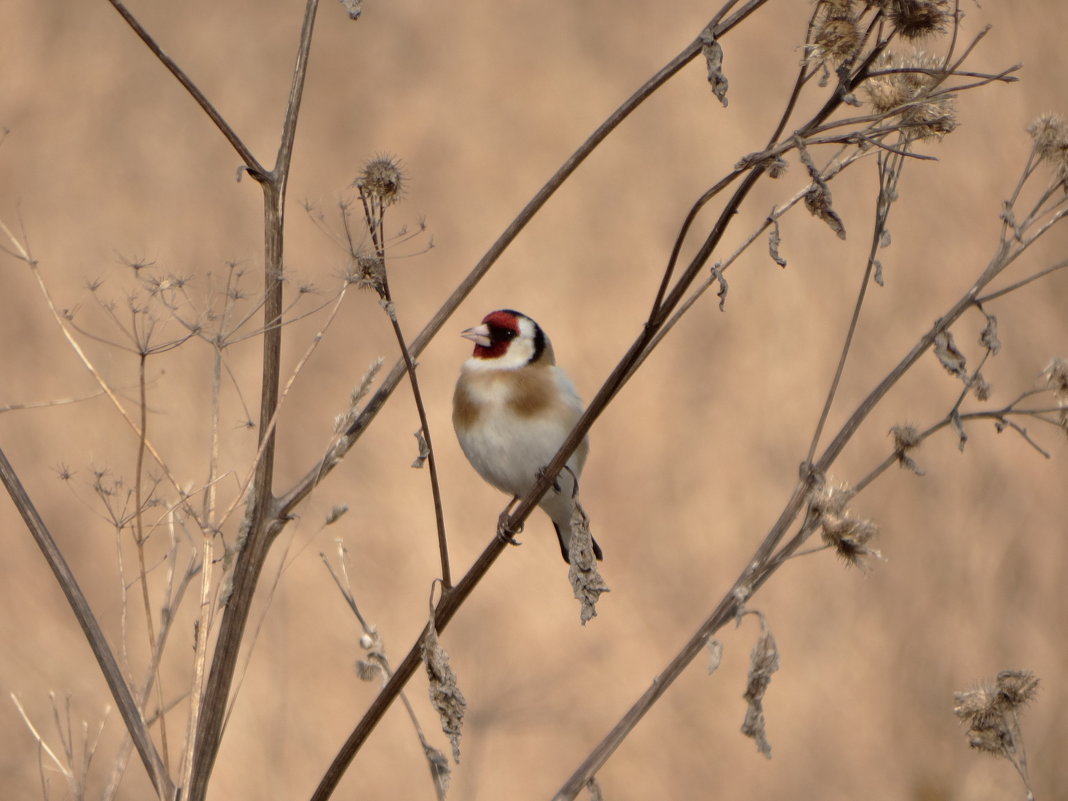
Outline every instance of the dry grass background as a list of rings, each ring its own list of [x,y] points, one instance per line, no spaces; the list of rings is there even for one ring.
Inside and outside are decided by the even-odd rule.
[[[518,548],[506,552],[443,637],[470,708],[451,798],[547,798],[696,627],[742,567],[793,487],[838,350],[867,249],[873,169],[834,189],[851,237],[844,243],[806,216],[783,224],[783,271],[758,247],[733,270],[726,314],[709,297],[681,324],[597,424],[582,490],[612,588],[593,623],[582,629],[547,520],[535,512]],[[971,752],[952,712],[953,692],[1005,668],[1031,668],[1045,683],[1023,722],[1037,798],[1068,797],[1062,757],[1068,739],[1064,572],[1068,567],[1065,438],[1032,426],[1054,459],[987,425],[975,427],[963,456],[948,431],[917,453],[926,478],[894,470],[856,501],[881,526],[882,561],[868,574],[845,568],[826,553],[794,561],[756,597],[778,640],[783,660],[766,700],[772,761],[740,735],[745,668],[757,625],[724,632],[725,663],[712,678],[693,665],[599,774],[608,798],[1013,799],[1023,794],[1010,766]],[[702,3],[394,3],[369,3],[363,20],[351,24],[332,3],[321,8],[290,186],[287,265],[295,281],[336,285],[345,256],[299,209],[305,198],[329,209],[368,156],[388,151],[404,161],[408,188],[391,224],[427,219],[428,236],[404,246],[391,271],[402,324],[412,336],[521,206],[595,125],[704,26],[712,8]],[[261,193],[252,181],[234,182],[235,154],[105,2],[35,4],[0,1],[0,123],[11,131],[0,147],[0,217],[21,224],[59,303],[93,317],[88,279],[121,302],[132,281],[118,254],[193,276],[197,291],[231,259],[246,265],[255,292],[262,258]],[[697,195],[767,136],[791,86],[809,3],[774,3],[725,42],[730,108],[718,107],[697,62],[643,106],[546,206],[422,356],[420,370],[439,456],[455,567],[462,570],[490,538],[503,500],[465,464],[449,425],[451,387],[468,346],[452,334],[494,308],[514,305],[540,320],[585,396],[590,397],[639,328],[681,217]],[[215,771],[212,798],[304,798],[377,689],[354,677],[358,630],[316,554],[345,537],[358,599],[398,660],[423,626],[437,559],[427,476],[410,468],[417,419],[404,388],[275,546],[267,581],[286,563],[264,620]],[[1024,128],[1041,110],[1067,110],[1062,43],[1068,8],[1059,0],[964,5],[966,37],[994,24],[972,67],[993,71],[1022,60],[1022,82],[969,93],[960,107],[961,128],[930,151],[940,162],[909,165],[891,221],[894,245],[883,253],[887,285],[873,293],[841,396],[855,402],[975,277],[996,245],[997,216],[1030,147]],[[0,503],[6,549],[0,567],[0,786],[6,799],[41,796],[37,748],[5,694],[15,693],[46,736],[54,739],[48,693],[71,694],[75,717],[96,726],[111,699],[71,614],[12,506]],[[103,398],[0,415],[0,439],[117,644],[122,610],[114,537],[88,487],[94,467],[131,480],[137,442]],[[138,3],[132,9],[264,160],[273,161],[302,9],[297,1]],[[278,486],[286,487],[319,457],[350,389],[377,355],[397,356],[388,323],[370,294],[353,295],[287,400],[279,428]],[[91,394],[95,386],[63,341],[23,264],[2,258],[3,405]],[[150,432],[178,475],[193,485],[206,474],[209,350],[197,343],[152,363]],[[1052,354],[1068,355],[1068,274],[996,303],[1004,349],[986,371],[1000,400],[1030,385]],[[432,798],[419,743],[396,706],[348,771],[338,798]],[[886,453],[890,424],[937,420],[959,389],[929,355],[875,415],[839,464],[838,478],[855,479]],[[167,662],[166,695],[177,698],[188,680],[192,617],[178,621]],[[135,357],[89,341],[90,355],[134,403]],[[737,237],[803,176],[794,164],[784,183],[765,183],[746,204]],[[237,469],[255,443],[230,402],[225,463]],[[259,351],[253,341],[231,352],[232,366],[256,403]],[[112,712],[90,777],[103,783],[122,730]],[[130,605],[130,666],[139,683],[144,660],[141,614]],[[282,357],[292,368],[316,325],[293,324]],[[1034,269],[1063,256],[1068,238],[1061,230],[1028,262]],[[418,676],[409,691],[439,746],[444,748]],[[135,761],[119,797],[141,799],[150,788]],[[970,354],[982,322],[972,313],[956,329]],[[338,502],[352,511],[324,532],[321,517]],[[64,798],[63,781],[51,773],[52,798]],[[171,719],[172,741],[184,720],[184,704]],[[66,485],[55,474],[62,463],[76,472]]]

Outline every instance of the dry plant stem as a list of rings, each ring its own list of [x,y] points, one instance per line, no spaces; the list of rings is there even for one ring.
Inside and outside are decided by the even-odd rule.
[[[366,224],[371,235],[376,254],[382,265],[379,292],[399,346],[409,379],[427,453],[427,463],[433,499],[441,569],[441,579],[444,591],[452,587],[452,581],[448,545],[436,461],[430,429],[416,372],[416,366],[401,329],[389,285],[384,236],[384,218],[385,208],[380,199],[369,204],[367,197],[361,188],[359,196],[363,206]],[[349,234],[350,250],[352,246],[352,238]]]
[[[416,367],[404,338],[389,291],[384,279],[386,298],[386,309],[400,349],[402,353],[410,381],[422,432],[427,451],[427,463],[432,491],[441,567],[441,579],[444,591],[448,591],[452,586],[452,580],[447,539],[443,513],[443,505],[439,485],[436,460],[427,417],[416,373]]]
[[[873,273],[877,252],[886,229],[886,224],[904,161],[901,157],[891,156],[887,158],[879,157],[879,173],[880,183],[876,203],[876,212],[868,258],[838,363],[807,454],[806,461],[811,462],[816,450],[837,391],[859,321],[860,314]]]
[[[150,653],[155,653],[156,644],[151,601],[148,588],[148,573],[145,560],[145,537],[143,525],[143,517],[144,505],[142,485],[145,444],[147,440],[147,402],[146,369],[147,352],[143,349],[139,358],[140,435],[138,443],[134,489],[135,508],[134,513],[134,537],[138,560],[139,580],[145,616],[146,631]],[[164,768],[170,776],[169,751],[166,732],[166,717],[164,713],[162,678],[159,672],[159,659],[154,659],[152,670],[155,676],[155,685],[159,712],[160,740],[160,747]]]
[[[29,530],[45,557],[68,601],[96,658],[129,733],[134,743],[159,798],[170,799],[174,797],[174,788],[153,742],[138,705],[78,583],[49,531],[23,487],[5,454],[0,449],[0,476]]]
[[[189,801],[203,801],[222,736],[224,715],[242,638],[246,626],[254,592],[268,549],[283,524],[273,513],[272,481],[276,439],[273,424],[279,394],[282,308],[283,304],[283,240],[285,199],[292,152],[311,43],[318,0],[307,0],[292,83],[275,167],[269,174],[249,165],[251,174],[259,180],[264,192],[265,258],[264,272],[265,288],[262,383],[260,410],[260,454],[251,491],[244,543],[234,566],[233,591],[223,614],[211,667],[205,688],[190,771],[191,782],[187,789]]]

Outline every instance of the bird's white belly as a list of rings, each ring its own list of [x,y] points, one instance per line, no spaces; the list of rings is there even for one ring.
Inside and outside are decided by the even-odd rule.
[[[484,479],[497,488],[512,495],[522,496],[532,487],[540,470],[548,465],[570,431],[556,423],[514,418],[511,414],[485,414],[461,439],[461,446],[466,456]],[[567,464],[577,474],[582,469],[573,453]],[[501,417],[513,417],[510,421]]]

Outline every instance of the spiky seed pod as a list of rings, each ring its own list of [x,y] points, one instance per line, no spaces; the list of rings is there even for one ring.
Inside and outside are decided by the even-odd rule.
[[[1058,178],[1063,181],[1068,180],[1068,124],[1061,115],[1053,113],[1043,113],[1027,129],[1033,138],[1035,152],[1038,158],[1051,164],[1057,172]]]
[[[403,171],[398,161],[389,155],[382,155],[374,158],[366,164],[354,183],[365,195],[378,201],[384,206],[391,205],[399,200],[403,189],[404,181]]]
[[[855,55],[863,39],[863,34],[855,19],[851,15],[835,16],[828,14],[818,21],[812,43],[808,47],[808,62],[817,64],[827,62],[837,65],[850,59]]]
[[[891,0],[886,4],[889,19],[897,29],[901,36],[907,39],[915,39],[937,34],[944,33],[953,15],[948,0]]]

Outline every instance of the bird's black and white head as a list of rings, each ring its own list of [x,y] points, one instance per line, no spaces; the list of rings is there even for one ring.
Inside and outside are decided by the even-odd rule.
[[[516,369],[529,365],[541,364],[550,365],[555,364],[551,343],[541,328],[534,320],[522,313],[511,309],[502,309],[490,313],[483,318],[481,325],[463,331],[460,335],[475,342],[473,354],[467,365],[473,367],[484,367],[488,369]]]

